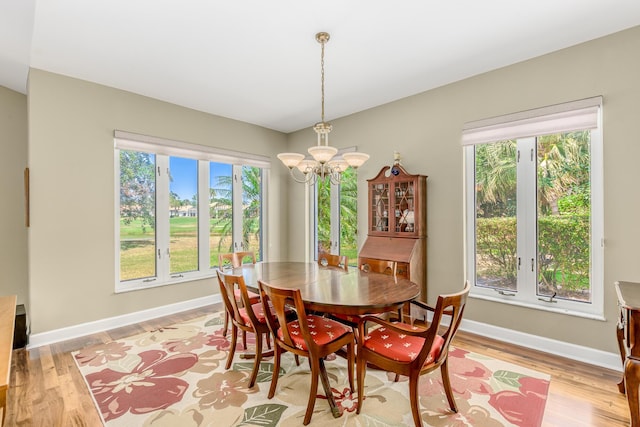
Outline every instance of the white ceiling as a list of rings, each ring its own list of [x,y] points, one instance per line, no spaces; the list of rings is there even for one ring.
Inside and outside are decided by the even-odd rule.
[[[315,40],[315,32],[326,31],[332,36],[325,53],[326,120],[334,119],[475,75],[622,30],[640,24],[640,0],[400,0],[326,0],[322,2],[291,0],[0,0],[0,85],[26,94],[27,70],[32,67],[114,87],[203,111],[287,132],[307,127],[320,120],[320,46]]]

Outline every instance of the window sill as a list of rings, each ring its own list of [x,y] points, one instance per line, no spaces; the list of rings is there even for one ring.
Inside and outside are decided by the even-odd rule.
[[[212,273],[207,273],[195,275],[190,275],[175,279],[164,281],[156,280],[152,282],[139,282],[129,285],[124,285],[120,282],[117,282],[115,286],[115,293],[117,294],[148,289],[179,284],[213,278],[216,278],[216,269],[212,269]]]
[[[565,308],[549,307],[515,300],[492,296],[477,294],[470,294],[469,297],[488,301],[506,304],[537,310],[561,314],[593,320],[603,321],[607,321],[603,314],[599,314],[582,312]]]

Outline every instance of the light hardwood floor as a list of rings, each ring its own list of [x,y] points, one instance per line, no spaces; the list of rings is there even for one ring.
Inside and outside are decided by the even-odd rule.
[[[75,350],[92,345],[122,338],[169,324],[192,319],[223,308],[217,305],[189,311],[158,319],[47,346],[38,347],[27,351],[23,349],[14,351],[5,426],[59,426],[63,427],[80,426],[102,426],[101,421],[90,395],[70,353]],[[476,352],[524,366],[551,375],[551,382],[543,426],[564,427],[609,427],[629,425],[628,408],[624,396],[618,393],[616,384],[621,376],[617,372],[465,333],[460,331],[454,341],[454,345]]]

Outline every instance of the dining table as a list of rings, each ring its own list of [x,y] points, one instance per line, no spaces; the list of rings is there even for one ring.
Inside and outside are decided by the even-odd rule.
[[[357,315],[396,312],[407,302],[418,297],[421,291],[417,284],[407,279],[385,274],[362,271],[354,267],[347,270],[322,266],[315,262],[258,262],[254,264],[245,264],[231,270],[231,274],[242,275],[248,289],[258,292],[258,280],[273,286],[292,289],[299,289],[306,309],[310,311],[351,315]],[[320,370],[321,382],[334,417],[339,417],[341,413],[335,402],[323,361],[321,360]]]

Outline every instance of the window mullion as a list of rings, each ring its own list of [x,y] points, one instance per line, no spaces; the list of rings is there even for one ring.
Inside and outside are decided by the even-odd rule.
[[[243,208],[242,185],[242,165],[233,165],[232,178],[232,194],[233,210],[232,214],[233,222],[233,245],[234,251],[245,251],[243,243]]]
[[[518,257],[520,257],[520,267],[518,277],[518,290],[519,298],[531,302],[535,302],[536,293],[537,261],[537,188],[536,183],[537,179],[536,160],[536,137],[518,139],[519,160],[517,168],[518,178],[518,213],[517,218],[518,246]]]
[[[465,160],[464,178],[466,191],[465,194],[465,213],[466,211],[465,238],[466,268],[465,277],[470,280],[475,289],[476,281],[476,192],[471,190],[475,188],[476,175],[475,166],[475,151],[473,146],[469,146],[464,150]]]
[[[210,238],[210,208],[209,181],[210,173],[209,162],[206,160],[198,160],[198,246],[199,250],[198,255],[199,272],[207,272],[211,266],[209,238]]]
[[[168,156],[160,155],[156,155],[156,177],[157,181],[156,188],[156,215],[155,219],[156,235],[156,256],[157,276],[159,280],[168,280],[170,270],[169,255],[169,180],[168,167],[169,165]]]
[[[340,191],[340,185],[331,183],[330,197],[331,223],[330,227],[331,245],[331,253],[340,254]]]

